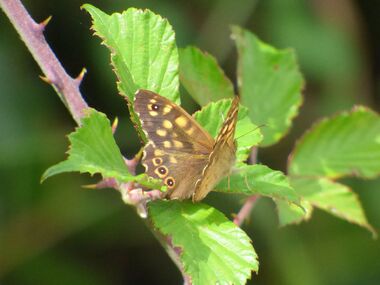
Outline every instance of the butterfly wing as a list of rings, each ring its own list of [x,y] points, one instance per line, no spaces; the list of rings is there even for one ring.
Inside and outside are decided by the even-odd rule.
[[[231,169],[235,162],[236,158],[236,144],[234,137],[238,115],[239,101],[239,97],[236,96],[232,102],[230,109],[217,137],[212,151],[209,156],[208,162],[202,172],[201,176],[196,183],[196,188],[193,197],[193,201],[200,201],[211,191],[212,191],[219,181],[224,177],[230,174]]]
[[[142,161],[142,163],[145,168],[147,174],[151,177],[159,179],[162,179],[163,183],[168,187],[167,197],[171,199],[186,199],[191,197],[195,190],[195,183],[202,175],[202,171],[208,160],[208,155],[201,155],[196,159],[189,154],[180,152],[175,153],[155,148],[153,143],[149,143],[145,146]]]
[[[134,108],[141,121],[143,129],[148,139],[148,143],[145,147],[142,162],[147,174],[152,177],[162,179],[169,189],[168,194],[169,198],[185,199],[189,197],[194,193],[196,181],[201,177],[203,169],[207,163],[214,144],[214,139],[183,109],[169,100],[153,92],[145,90],[140,90],[135,94]]]

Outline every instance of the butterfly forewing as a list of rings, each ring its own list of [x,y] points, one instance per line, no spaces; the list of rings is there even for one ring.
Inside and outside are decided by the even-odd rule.
[[[139,90],[135,96],[134,107],[143,125],[143,128],[149,140],[153,142],[158,148],[162,148],[168,151],[180,152],[201,153],[209,153],[212,149],[215,140],[183,109],[169,100],[153,92],[146,90]]]

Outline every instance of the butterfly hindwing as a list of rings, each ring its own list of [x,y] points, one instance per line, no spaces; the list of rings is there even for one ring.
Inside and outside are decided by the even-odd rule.
[[[163,183],[168,187],[167,197],[171,199],[183,199],[190,198],[195,189],[195,182],[202,176],[202,171],[208,160],[208,156],[203,155],[197,159],[190,158],[188,155],[181,153],[175,154],[166,152],[160,149],[155,148],[151,142],[145,146],[143,156],[142,163],[148,176],[159,179],[162,179]]]
[[[212,152],[211,152],[207,163],[202,172],[201,176],[196,183],[196,188],[193,197],[193,201],[200,201],[211,191],[222,178],[230,174],[231,169],[235,162],[236,158],[236,144],[234,137],[238,115],[239,101],[239,97],[235,97],[228,112],[226,119],[223,123],[215,142]]]

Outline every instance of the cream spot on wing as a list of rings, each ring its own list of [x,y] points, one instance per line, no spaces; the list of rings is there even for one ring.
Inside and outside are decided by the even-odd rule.
[[[154,117],[158,115],[158,112],[156,111],[149,111],[149,114]]]
[[[151,100],[150,98],[150,103],[156,103],[157,101],[157,100],[152,98]]]
[[[158,135],[162,137],[166,136],[167,135],[167,131],[164,129],[159,129],[157,130],[156,131],[157,135]]]
[[[173,140],[174,146],[177,148],[182,148],[184,146],[182,142],[177,140]]]
[[[171,156],[169,159],[170,163],[173,163],[174,164],[178,162],[176,158]]]
[[[183,128],[187,125],[188,119],[183,116],[181,116],[177,118],[176,117],[175,122],[179,127]]]
[[[171,129],[173,127],[172,123],[168,120],[164,120],[163,123],[163,127],[169,129]]]
[[[163,109],[163,114],[165,115],[169,113],[172,109],[172,106],[168,105],[166,105]]]
[[[146,155],[146,150],[143,150],[142,159],[145,159]],[[147,144],[147,146],[148,146],[148,145]]]
[[[169,141],[164,141],[163,144],[164,147],[167,148],[171,148],[172,147],[172,143]]]
[[[154,151],[154,155],[157,156],[163,156],[164,154],[164,152],[163,151],[159,149],[155,149]]]
[[[190,135],[190,136],[194,133],[195,129],[196,128],[192,127],[189,129],[184,131],[189,135]]]

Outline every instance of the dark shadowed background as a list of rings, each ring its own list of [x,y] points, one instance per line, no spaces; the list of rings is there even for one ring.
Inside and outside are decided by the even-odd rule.
[[[174,265],[133,209],[123,204],[118,193],[111,190],[84,190],[79,186],[95,182],[93,178],[77,174],[59,175],[39,184],[40,176],[46,168],[64,159],[68,144],[66,136],[76,125],[52,88],[39,79],[40,70],[2,11],[0,17],[0,204],[0,284],[93,284],[97,285],[144,284],[182,284],[181,277]],[[259,161],[275,169],[285,170],[286,160],[296,139],[317,119],[344,109],[349,109],[355,104],[363,104],[379,111],[380,95],[380,1],[316,0],[312,1],[274,0],[205,1],[200,0],[102,1],[89,2],[108,13],[135,7],[148,8],[169,19],[176,32],[178,46],[196,45],[216,56],[230,78],[235,80],[236,51],[229,36],[229,25],[238,24],[258,34],[261,39],[279,48],[292,47],[297,51],[300,67],[307,81],[304,93],[304,103],[289,135],[278,144],[260,152]],[[380,240],[372,240],[370,232],[317,210],[310,222],[279,229],[273,201],[261,198],[247,223],[243,226],[252,239],[260,261],[260,272],[248,284],[331,285],[380,284]],[[84,2],[72,0],[60,1],[30,0],[23,2],[36,20],[41,21],[52,14],[53,18],[46,31],[46,38],[69,73],[74,76],[85,66],[88,70],[81,89],[89,105],[107,114],[109,118],[119,117],[120,123],[116,137],[119,145],[126,156],[131,156],[140,149],[138,139],[128,120],[126,105],[116,90],[115,78],[109,63],[109,52],[89,30],[91,17],[79,8]],[[369,221],[375,228],[380,229],[380,179],[373,181],[345,180],[355,189],[363,204]],[[220,194],[211,194],[206,201],[220,209],[229,216],[238,210],[243,200],[231,200]],[[196,106],[184,97],[187,110],[193,110]]]

